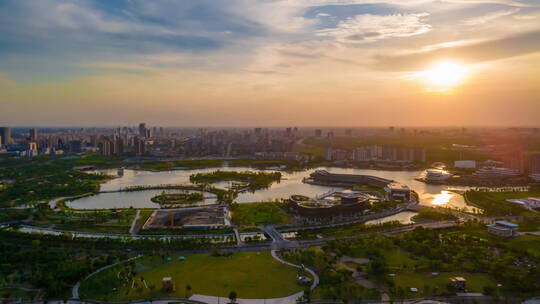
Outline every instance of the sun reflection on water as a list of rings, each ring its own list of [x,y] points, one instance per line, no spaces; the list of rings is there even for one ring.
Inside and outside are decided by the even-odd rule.
[[[447,204],[454,195],[448,191],[443,190],[441,193],[434,196],[434,200],[432,202],[433,205],[443,205]]]

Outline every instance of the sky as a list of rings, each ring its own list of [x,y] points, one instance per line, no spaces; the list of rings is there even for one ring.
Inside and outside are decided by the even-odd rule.
[[[0,5],[0,125],[99,126],[135,125],[139,122],[163,126],[535,126],[540,125],[540,0],[169,0],[38,0],[1,0]]]

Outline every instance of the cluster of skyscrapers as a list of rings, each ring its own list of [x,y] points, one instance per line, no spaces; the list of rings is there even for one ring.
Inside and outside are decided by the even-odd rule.
[[[424,148],[415,147],[415,148],[385,145],[378,145],[362,146],[350,151],[336,149],[333,149],[329,143],[326,148],[326,160],[333,161],[348,160],[358,162],[381,162],[404,163],[424,163],[426,160],[426,153]]]

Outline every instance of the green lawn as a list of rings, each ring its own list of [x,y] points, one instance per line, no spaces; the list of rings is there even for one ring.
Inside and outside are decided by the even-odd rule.
[[[496,283],[490,276],[480,273],[471,273],[453,272],[441,273],[435,276],[428,272],[428,273],[407,271],[395,274],[394,281],[397,288],[401,287],[408,290],[407,296],[420,295],[424,295],[426,286],[428,287],[428,291],[426,295],[435,295],[443,293],[447,291],[447,285],[450,281],[450,278],[457,276],[464,277],[467,281],[467,292],[483,292],[485,286],[495,287]],[[411,287],[418,288],[418,293],[413,293],[409,290]]]
[[[289,296],[304,289],[296,283],[297,269],[281,264],[272,258],[269,251],[234,253],[233,257],[216,257],[206,254],[185,255],[185,261],[178,261],[176,256],[172,256],[172,261],[166,262],[159,256],[144,257],[137,260],[135,268],[136,274],[134,278],[140,288],[131,289],[131,279],[128,284],[122,285],[122,281],[116,278],[118,273],[124,266],[118,266],[102,272],[82,283],[81,290],[82,298],[99,300],[104,299],[115,301],[122,301],[135,299],[173,297],[185,297],[185,286],[189,284],[192,288],[191,293],[225,297],[233,290],[237,292],[239,298],[271,298]],[[167,294],[162,288],[162,277],[172,277],[175,282],[176,291]],[[155,285],[154,292],[142,286],[141,277],[145,279],[148,286]],[[112,291],[116,284],[117,292]]]
[[[268,224],[285,224],[290,223],[291,219],[279,206],[272,202],[257,203],[235,204],[231,207],[232,215],[232,220],[234,224],[245,227],[250,226],[256,226]]]
[[[468,191],[464,194],[467,201],[483,209],[484,215],[489,216],[521,215],[526,216],[533,214],[522,206],[516,203],[507,202],[506,199],[520,198],[532,196],[539,196],[540,193],[536,192],[490,192]]]
[[[383,250],[382,253],[384,256],[387,262],[390,269],[401,268],[405,266],[407,268],[411,268],[414,264],[414,260],[410,258],[409,254],[401,250],[397,249],[395,250]]]

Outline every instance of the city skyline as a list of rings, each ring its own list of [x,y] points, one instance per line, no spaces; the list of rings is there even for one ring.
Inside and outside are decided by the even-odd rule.
[[[21,1],[3,1],[0,5],[0,119],[5,126],[102,126],[135,125],[142,121],[158,126],[199,127],[297,126],[302,127],[388,126],[411,127],[442,126],[538,126],[540,78],[540,3],[530,0],[432,0],[410,1],[384,0],[222,1],[75,1],[44,0],[39,2]]]

